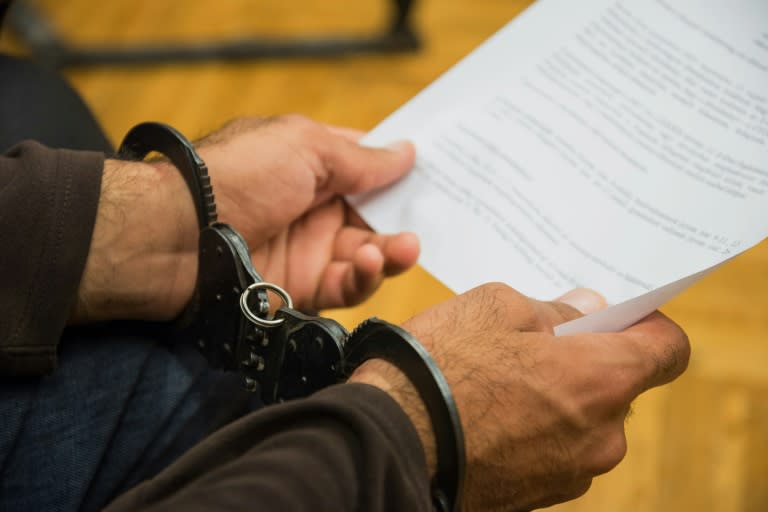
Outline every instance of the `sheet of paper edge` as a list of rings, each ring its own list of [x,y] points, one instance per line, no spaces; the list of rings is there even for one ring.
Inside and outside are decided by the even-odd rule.
[[[729,260],[727,260],[714,266],[655,289],[649,292],[602,310],[556,326],[554,330],[557,336],[563,336],[572,334],[592,332],[618,332],[625,329],[651,313],[688,287]]]

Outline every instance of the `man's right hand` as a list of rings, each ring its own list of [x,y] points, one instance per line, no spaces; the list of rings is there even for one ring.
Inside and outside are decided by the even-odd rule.
[[[367,192],[394,182],[411,170],[415,156],[411,143],[399,143],[385,149],[359,145],[360,131],[325,125],[297,115],[266,118],[254,117],[235,119],[197,144],[200,155],[206,163],[214,190],[220,221],[231,225],[247,241],[254,266],[265,280],[287,289],[298,309],[316,310],[355,305],[373,293],[385,278],[396,275],[415,265],[419,251],[418,240],[412,233],[374,233],[349,207],[342,196]],[[170,320],[176,317],[193,296],[198,268],[198,238],[200,229],[190,191],[180,173],[168,161],[128,162],[107,159],[91,247],[78,292],[78,301],[69,321],[79,323],[119,319]]]
[[[467,467],[463,510],[529,510],[576,498],[588,490],[593,477],[612,469],[626,454],[625,418],[632,402],[642,391],[672,381],[686,369],[690,350],[686,335],[678,326],[658,312],[620,333],[594,333],[555,337],[552,327],[590,311],[578,310],[562,302],[540,302],[528,298],[503,285],[489,283],[422,312],[404,325],[434,356],[449,383],[458,406],[466,441]],[[435,470],[435,446],[429,418],[415,390],[400,371],[379,359],[363,364],[349,380],[376,385],[391,394],[410,416],[421,438],[431,472]]]

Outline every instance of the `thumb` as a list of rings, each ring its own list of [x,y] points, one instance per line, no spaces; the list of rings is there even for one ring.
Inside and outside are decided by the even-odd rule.
[[[584,288],[578,288],[568,292],[553,301],[547,302],[535,301],[536,307],[540,319],[542,323],[551,329],[558,325],[602,309],[608,305],[605,299],[598,293],[592,290]]]
[[[603,296],[597,292],[593,290],[585,288],[576,288],[555,299],[556,302],[565,303],[579,311],[584,315],[587,315],[603,309],[607,306],[607,302]]]
[[[326,167],[327,179],[323,186],[327,193],[343,195],[363,193],[394,182],[403,176],[413,167],[415,159],[415,150],[412,144],[406,141],[400,141],[384,148],[377,148],[361,146],[356,142],[345,137],[334,135],[323,149],[323,161]]]

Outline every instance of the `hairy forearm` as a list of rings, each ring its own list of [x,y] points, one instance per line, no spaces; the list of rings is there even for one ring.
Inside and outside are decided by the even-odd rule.
[[[196,230],[191,228],[194,218],[192,202],[183,180],[176,169],[168,164],[106,160],[96,221],[84,273],[79,286],[77,302],[70,321],[76,323],[118,319],[136,319],[163,320],[172,318],[180,312],[191,294],[197,263]]]

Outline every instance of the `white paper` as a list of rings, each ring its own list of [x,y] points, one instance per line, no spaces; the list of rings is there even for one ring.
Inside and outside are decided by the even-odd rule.
[[[577,286],[598,289],[614,307],[558,330],[619,330],[648,314],[714,266],[764,239],[768,231],[768,3],[764,0],[653,0],[644,2],[608,0],[540,0],[375,129],[364,141],[373,146],[408,137],[417,145],[417,165],[411,174],[385,191],[351,199],[369,223],[379,231],[413,230],[422,240],[422,266],[458,293],[488,281],[502,281],[535,298],[551,299]]]

